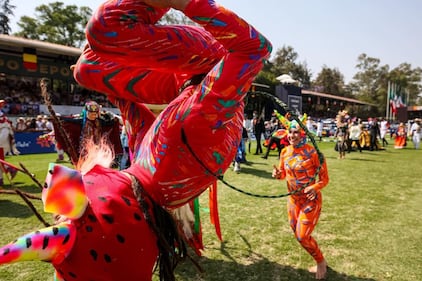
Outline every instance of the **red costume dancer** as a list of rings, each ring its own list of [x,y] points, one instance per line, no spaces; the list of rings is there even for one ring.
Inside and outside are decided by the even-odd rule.
[[[317,152],[314,147],[306,143],[306,136],[295,120],[286,126],[289,130],[288,138],[291,144],[282,150],[280,157],[280,163],[278,167],[274,167],[273,173],[273,177],[286,180],[288,191],[293,192],[299,189],[300,191],[291,195],[288,200],[287,204],[289,221],[296,238],[305,250],[313,257],[317,264],[316,271],[316,279],[325,279],[327,265],[323,255],[320,250],[316,241],[311,235],[318,221],[320,215],[322,202],[322,195],[320,190],[328,184],[329,179],[325,160],[321,165]],[[318,180],[315,179],[317,168],[322,165],[318,175]]]
[[[150,1],[154,3],[177,3],[171,5],[205,28],[189,26],[164,26],[154,24],[168,9],[154,8],[138,0],[112,0],[103,4],[88,23],[87,30],[88,44],[74,70],[75,78],[82,86],[102,92],[120,108],[130,139],[129,144],[134,153],[134,159],[130,168],[124,171],[118,171],[96,165],[90,167],[86,161],[104,154],[104,150],[94,151],[88,148],[88,158],[77,167],[82,173],[82,177],[75,171],[69,176],[66,168],[57,166],[51,168],[43,196],[46,210],[66,216],[63,222],[54,227],[28,235],[1,249],[0,264],[25,259],[42,259],[53,263],[59,280],[151,280],[154,266],[158,255],[160,260],[172,258],[176,251],[164,253],[159,242],[169,232],[159,231],[157,217],[151,218],[157,211],[157,204],[165,208],[176,208],[198,196],[217,179],[211,174],[222,175],[231,164],[241,137],[245,94],[271,51],[271,44],[250,25],[233,13],[210,0]],[[144,103],[170,105],[156,118]],[[189,79],[204,75],[197,85],[187,86],[179,95],[179,88]],[[171,279],[174,266],[172,263],[164,277]],[[93,163],[108,163],[102,159]],[[160,277],[163,270],[160,263]]]
[[[194,153],[213,173],[220,175],[229,167],[235,154],[235,149],[240,141],[243,117],[244,95],[248,90],[254,77],[259,71],[270,50],[270,44],[256,30],[224,8],[220,7],[212,1],[191,1],[184,11],[186,15],[204,27],[206,31],[197,27],[189,26],[162,26],[154,24],[166,10],[152,9],[140,1],[109,1],[100,8],[89,23],[87,29],[87,36],[89,45],[78,62],[75,74],[77,81],[85,87],[107,94],[110,99],[118,98],[123,117],[130,122],[129,135],[138,137],[135,141],[135,163],[128,171],[139,179],[147,192],[162,206],[178,206],[197,196],[199,191],[204,191],[215,178],[199,164],[182,139],[182,127]],[[139,103],[167,103],[173,100],[171,104],[160,114],[145,137],[137,133],[138,127],[133,126],[133,118],[138,122],[143,116],[134,112],[135,103],[128,107],[127,102],[133,101]],[[187,87],[179,96],[179,88],[190,76],[207,73],[200,85]]]

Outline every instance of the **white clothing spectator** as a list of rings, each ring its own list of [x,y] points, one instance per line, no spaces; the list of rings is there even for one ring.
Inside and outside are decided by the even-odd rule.
[[[415,122],[411,125],[410,132],[414,146],[415,149],[419,149],[422,133],[421,120],[417,118],[413,121]]]

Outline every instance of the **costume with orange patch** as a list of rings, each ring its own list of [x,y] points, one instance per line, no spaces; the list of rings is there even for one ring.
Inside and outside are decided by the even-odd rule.
[[[306,143],[306,135],[297,146],[290,145],[284,148],[280,155],[280,161],[278,169],[280,170],[280,179],[285,179],[287,183],[287,187],[289,192],[300,190],[289,197],[287,204],[289,222],[296,238],[305,250],[314,258],[317,263],[322,262],[324,258],[315,240],[311,235],[318,221],[320,215],[322,202],[322,195],[320,190],[328,184],[329,180],[326,162],[320,163],[317,151],[314,147]],[[308,199],[304,189],[304,187],[312,187],[315,191],[315,199],[312,200]],[[316,173],[319,167],[318,179],[315,179]],[[286,125],[291,128],[291,124]]]

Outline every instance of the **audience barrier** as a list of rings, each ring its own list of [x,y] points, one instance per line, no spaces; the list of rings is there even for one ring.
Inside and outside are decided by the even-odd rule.
[[[32,154],[47,153],[51,153],[55,152],[55,148],[54,144],[52,144],[40,141],[38,139],[39,136],[46,133],[41,131],[39,132],[15,132],[14,137],[15,135],[15,141],[17,150],[22,154]]]

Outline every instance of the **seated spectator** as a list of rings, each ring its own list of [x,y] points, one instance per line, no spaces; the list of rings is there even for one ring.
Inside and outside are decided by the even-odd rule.
[[[27,130],[28,131],[35,131],[36,129],[36,118],[29,118],[26,120]]]
[[[44,120],[42,115],[38,115],[36,119],[36,129],[37,131],[41,131],[46,130],[45,124],[45,120]]]
[[[26,131],[27,127],[26,122],[25,124],[25,119],[23,117],[19,117],[17,120],[16,126],[15,127],[15,131],[17,132],[21,132]]]
[[[48,116],[44,116],[44,118],[43,118],[45,121],[45,130],[51,131],[55,130],[54,129],[52,121],[52,117],[50,116],[46,117]]]

